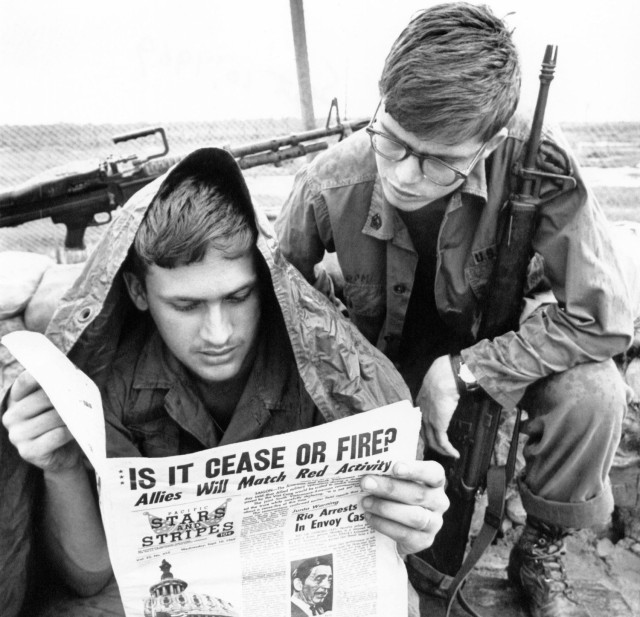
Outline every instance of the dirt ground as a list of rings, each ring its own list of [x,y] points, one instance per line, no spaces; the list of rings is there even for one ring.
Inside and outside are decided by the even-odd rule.
[[[582,530],[569,537],[566,542],[565,562],[569,579],[573,586],[575,594],[593,617],[640,617],[640,542],[632,538],[624,538],[616,541],[615,535],[609,527],[598,531]],[[507,580],[506,569],[510,551],[522,528],[508,524],[507,532],[488,549],[470,575],[463,591],[464,598],[481,617],[530,617],[519,595]],[[422,617],[444,617],[443,604],[436,600],[428,600],[422,607]],[[468,613],[455,601],[450,617],[468,617]]]
[[[578,597],[594,617],[608,616],[613,617],[640,617],[640,543],[628,538],[623,539],[614,544],[607,536],[603,537],[592,531],[583,530],[568,538],[566,559],[567,571]],[[471,602],[485,615],[499,615],[503,617],[524,617],[528,615],[517,594],[506,580],[506,567],[510,549],[519,531],[512,530],[487,551],[470,577],[465,594],[467,601]],[[455,616],[467,614],[456,607]]]
[[[568,577],[573,586],[575,594],[593,617],[640,617],[640,538],[630,537],[620,537],[621,530],[619,521],[595,530],[581,530],[567,538],[565,561]],[[503,533],[487,550],[470,575],[463,591],[464,598],[481,617],[530,617],[518,593],[508,582],[506,571],[510,550],[521,532],[524,513],[518,499],[515,495],[509,500],[510,516],[520,522],[515,523],[507,516],[503,525]],[[436,600],[428,600],[422,607],[422,617],[444,617],[443,604]],[[472,526],[472,531],[481,525],[485,504],[481,501],[478,505]],[[451,617],[469,617],[456,601],[451,612]]]

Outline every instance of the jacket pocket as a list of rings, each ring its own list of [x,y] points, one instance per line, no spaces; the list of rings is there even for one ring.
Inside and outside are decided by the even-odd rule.
[[[482,300],[486,292],[487,286],[493,270],[494,260],[487,260],[480,263],[465,268],[465,275],[467,282],[478,300]]]
[[[383,285],[371,284],[363,284],[345,283],[344,290],[346,305],[350,315],[354,314],[366,317],[376,317],[384,314],[385,310],[385,289]]]
[[[179,452],[179,429],[175,424],[168,422],[165,417],[140,423],[133,424],[127,427],[131,434],[135,444],[143,456],[152,457],[172,456]]]
[[[358,329],[371,343],[375,345],[379,334],[382,328],[386,312],[385,308],[385,286],[375,284],[361,284],[345,283],[344,291],[345,301],[350,319]]]

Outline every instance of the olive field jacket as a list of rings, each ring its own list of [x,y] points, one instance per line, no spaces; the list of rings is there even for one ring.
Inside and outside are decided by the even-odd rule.
[[[463,358],[484,390],[504,407],[513,409],[532,382],[580,363],[604,360],[625,350],[632,341],[633,319],[629,294],[604,215],[591,191],[584,185],[578,165],[560,140],[547,131],[542,137],[576,180],[575,189],[543,200],[538,211],[538,220],[533,245],[536,254],[529,274],[530,288],[543,281],[553,293],[555,300],[530,315],[517,329],[490,340],[475,339],[481,317],[482,305],[495,260],[498,231],[504,223],[504,207],[515,187],[514,164],[520,159],[529,130],[526,122],[517,116],[509,127],[508,137],[450,196],[438,236],[437,259],[434,294],[437,307],[443,322],[470,344],[462,351]],[[418,259],[410,234],[398,213],[385,199],[368,135],[363,129],[321,154],[297,173],[292,191],[275,224],[284,256],[311,282],[315,281],[314,269],[327,252],[336,254],[341,272],[344,301],[350,317],[371,342],[393,358],[393,348],[400,341]],[[548,195],[552,185],[544,186],[541,194]]]

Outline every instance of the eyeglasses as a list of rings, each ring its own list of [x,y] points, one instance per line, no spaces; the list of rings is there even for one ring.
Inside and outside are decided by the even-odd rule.
[[[477,163],[487,144],[483,144],[465,170],[461,170],[431,155],[418,153],[405,143],[398,139],[373,128],[381,102],[365,131],[370,135],[372,149],[382,157],[393,162],[400,162],[411,156],[417,157],[423,177],[440,186],[450,186],[460,180],[465,180],[473,168]]]

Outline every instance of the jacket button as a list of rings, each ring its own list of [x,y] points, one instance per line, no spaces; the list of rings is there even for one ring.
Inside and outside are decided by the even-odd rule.
[[[402,284],[395,284],[393,288],[394,293],[399,294],[404,294],[407,290],[406,286]]]
[[[371,226],[376,230],[380,229],[382,223],[380,215],[376,213],[372,216],[371,221]]]

